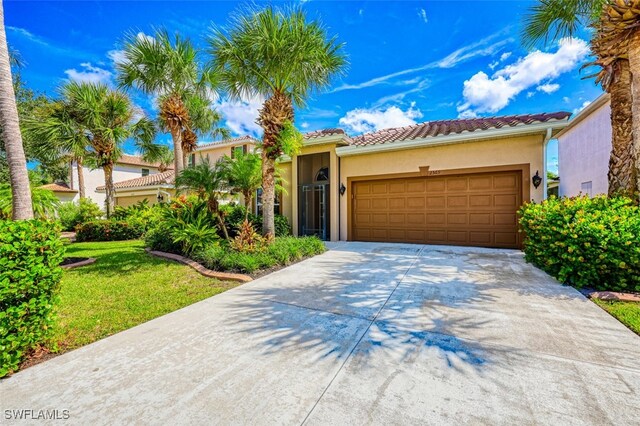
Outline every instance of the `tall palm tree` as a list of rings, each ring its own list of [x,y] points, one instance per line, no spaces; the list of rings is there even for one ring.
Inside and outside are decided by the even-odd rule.
[[[175,184],[179,192],[184,191],[195,192],[199,199],[206,201],[209,212],[216,217],[219,227],[226,239],[230,238],[229,237],[220,208],[219,201],[227,190],[227,183],[223,170],[219,164],[211,165],[209,159],[204,159],[200,163],[192,167],[186,168],[176,175]]]
[[[638,27],[640,16],[640,0],[541,0],[538,4],[532,7],[525,21],[523,38],[530,45],[541,40],[557,39],[568,36],[573,36],[581,26],[590,26],[596,29],[590,45],[596,58],[593,64],[600,67],[596,80],[611,95],[612,145],[609,168],[609,195],[621,193],[634,197],[640,190],[640,62],[640,50]],[[638,70],[633,74],[632,65]],[[638,79],[633,85],[632,80]]]
[[[198,65],[197,52],[190,41],[177,35],[172,39],[166,30],[157,30],[152,37],[133,33],[126,36],[124,42],[124,60],[116,65],[118,73],[118,80],[121,86],[137,88],[146,94],[156,96],[160,113],[160,121],[164,130],[170,132],[173,141],[174,155],[174,168],[177,174],[184,169],[183,139],[186,135],[188,146],[194,143],[195,132],[210,133],[217,125],[217,120],[202,128],[194,130],[191,126],[191,118],[188,103],[194,98],[207,99],[208,92],[204,82],[211,82],[210,74],[202,71]]]
[[[254,153],[238,153],[232,158],[225,156],[220,164],[224,175],[232,191],[237,192],[243,195],[246,210],[245,219],[247,219],[252,204],[253,196],[260,187],[262,183],[261,163],[261,159],[259,155]]]
[[[90,139],[84,128],[83,124],[71,115],[72,111],[68,108],[63,101],[57,101],[35,108],[31,115],[21,123],[25,134],[31,141],[31,147],[38,156],[52,162],[63,160],[70,160],[76,164],[79,197],[84,199],[86,195],[84,179],[84,160],[90,154],[87,150],[90,145]]]
[[[173,165],[174,161],[174,157],[173,152],[170,148],[162,144],[157,150],[150,152],[144,153],[142,157],[144,161],[154,163],[158,163],[158,171],[162,173],[168,170],[169,166]]]
[[[219,78],[222,86],[231,98],[238,99],[259,95],[266,99],[259,114],[258,122],[263,129],[262,152],[263,220],[263,234],[274,234],[275,166],[276,160],[283,152],[283,141],[280,136],[284,128],[292,125],[294,118],[294,105],[301,107],[312,93],[328,87],[332,77],[344,71],[347,61],[342,49],[344,43],[338,43],[336,37],[329,37],[319,21],[308,21],[302,9],[282,10],[270,6],[265,9],[238,16],[233,20],[229,28],[217,28],[208,36],[209,52],[212,56],[210,67]]]
[[[0,125],[2,125],[5,148],[10,175],[12,198],[12,216],[14,220],[33,219],[33,210],[25,154],[20,129],[18,114],[11,70],[11,62],[6,37],[3,5],[0,0]]]
[[[142,152],[152,152],[158,150],[159,146],[153,143],[155,136],[155,125],[145,117],[134,120],[135,110],[129,98],[122,92],[111,89],[103,84],[69,82],[60,89],[61,98],[58,108],[51,111],[63,111],[63,113],[54,113],[41,118],[39,133],[54,136],[43,140],[55,148],[67,137],[73,144],[78,132],[84,135],[89,158],[95,167],[102,168],[104,173],[106,198],[105,205],[107,218],[114,211],[115,191],[113,180],[113,166],[122,153],[122,144],[131,137]]]

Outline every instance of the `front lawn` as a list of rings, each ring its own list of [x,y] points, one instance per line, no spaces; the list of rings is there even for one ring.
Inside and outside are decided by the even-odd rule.
[[[597,304],[633,331],[640,335],[640,303],[634,302],[612,301],[608,301],[596,299],[591,299]]]
[[[92,265],[65,271],[61,282],[60,299],[57,308],[58,314],[51,349],[57,342],[61,351],[72,349],[95,341],[222,292],[237,285],[237,283],[223,282],[202,276],[187,266],[153,257],[144,252],[144,243],[140,241],[74,243],[67,246],[66,257],[93,257],[98,260]]]

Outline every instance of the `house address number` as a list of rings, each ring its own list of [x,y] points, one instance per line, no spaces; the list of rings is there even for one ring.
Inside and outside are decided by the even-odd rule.
[[[428,175],[438,175],[442,172],[439,170],[429,170],[428,173]]]

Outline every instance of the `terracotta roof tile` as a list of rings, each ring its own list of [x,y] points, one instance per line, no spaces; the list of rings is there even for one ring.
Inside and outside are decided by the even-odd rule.
[[[123,164],[139,166],[148,167],[158,168],[160,165],[160,163],[151,163],[143,160],[141,156],[133,155],[123,154],[120,158],[116,163],[119,164]],[[173,168],[171,165],[169,168]]]
[[[115,183],[114,186],[117,189],[122,189],[144,187],[148,186],[163,185],[170,185],[174,183],[174,170],[170,170],[162,173],[151,174],[147,176],[140,177],[128,180]],[[95,188],[98,190],[105,190],[105,185]]]
[[[337,128],[329,128],[327,129],[318,130],[310,132],[309,132],[303,135],[305,139],[310,139],[328,136],[335,135],[346,135],[345,131],[341,129]]]
[[[50,183],[52,184],[48,184],[40,186],[39,188],[49,190],[55,192],[60,192],[77,193],[78,191],[71,188],[66,184],[64,183]]]
[[[484,130],[495,129],[555,121],[566,120],[572,114],[568,112],[549,113],[503,116],[497,117],[445,120],[432,121],[404,127],[384,129],[379,131],[365,134],[352,138],[352,145],[362,146],[417,139]]]
[[[224,145],[229,144],[234,142],[249,141],[253,142],[254,143],[258,143],[259,141],[255,138],[249,135],[245,135],[239,137],[228,139],[202,144],[198,145],[198,149],[200,149],[204,147],[209,147],[219,145]]]

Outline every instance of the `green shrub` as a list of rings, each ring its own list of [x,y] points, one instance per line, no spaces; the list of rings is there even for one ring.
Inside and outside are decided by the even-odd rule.
[[[31,195],[33,210],[35,218],[40,219],[54,218],[60,203],[58,199],[52,191],[36,187],[31,187]],[[12,193],[10,185],[6,184],[0,184],[0,220],[9,219],[12,217]]]
[[[232,206],[227,205],[220,208],[223,210],[225,223],[231,237],[235,237],[245,218],[246,207],[239,205]],[[284,216],[276,214],[274,218],[276,237],[286,236],[291,235],[291,227],[287,218]],[[248,219],[249,221],[259,233],[261,232],[262,226],[262,217],[249,212]]]
[[[59,207],[57,212],[63,231],[73,231],[77,225],[99,219],[103,216],[103,212],[98,205],[88,198],[82,198],[77,203],[73,202],[62,203]]]
[[[81,224],[76,227],[76,239],[78,242],[95,241],[115,241],[136,239],[141,237],[145,230],[140,226],[135,224],[131,224],[125,221],[105,220],[98,220]]]
[[[579,288],[586,287],[602,290],[627,291],[640,291],[640,210],[630,199],[621,197],[610,198],[600,196],[595,198],[581,197],[560,199],[553,197],[539,204],[525,204],[520,210],[520,223],[525,234],[524,250],[526,260],[536,265],[562,282]]]
[[[287,218],[284,216],[276,214],[274,217],[275,227],[275,237],[287,236],[291,235],[291,228]]]
[[[55,223],[34,220],[30,221],[0,221],[0,378],[16,369],[23,358],[28,352],[49,338],[53,321],[53,306],[56,299],[62,272],[59,266],[64,254],[64,248],[59,236],[59,230]]]
[[[263,250],[256,252],[239,252],[226,245],[221,245],[207,248],[195,255],[195,258],[209,268],[213,270],[252,273],[261,269],[266,269],[278,265],[286,265],[302,258],[322,253],[326,250],[322,241],[315,237],[278,237]]]

